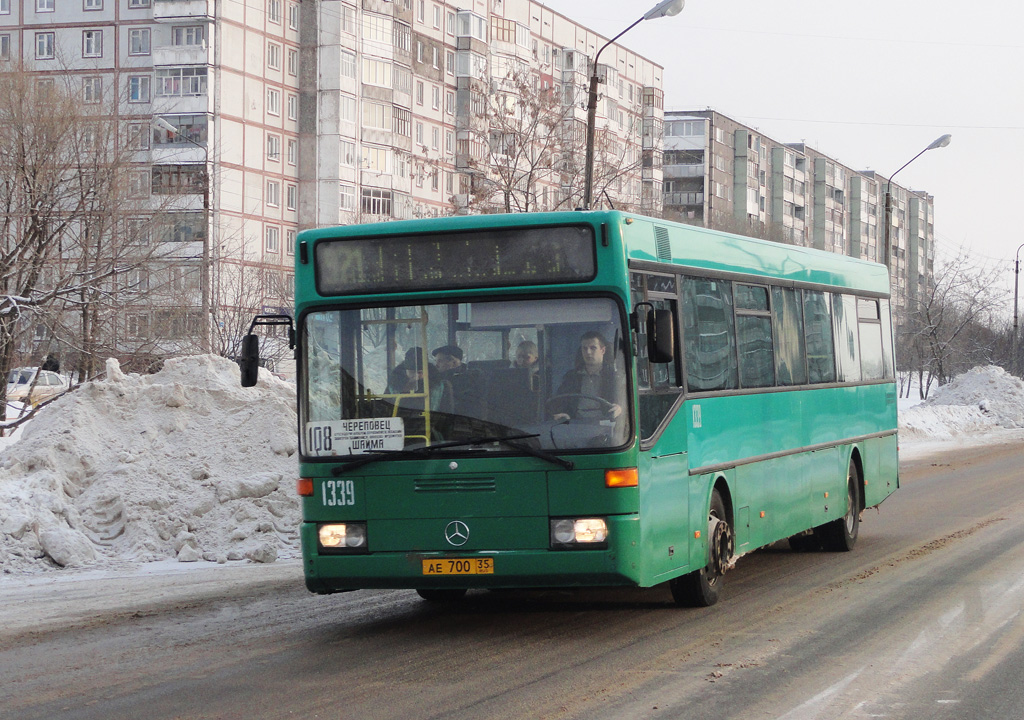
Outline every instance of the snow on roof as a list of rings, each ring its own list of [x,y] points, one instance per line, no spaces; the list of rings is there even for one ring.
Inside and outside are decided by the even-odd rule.
[[[151,375],[123,374],[115,361],[108,361],[107,379],[86,384],[44,409],[25,429],[20,440],[0,454],[0,569],[7,573],[62,567],[104,567],[171,558],[220,562],[245,559],[261,562],[298,555],[299,502],[293,487],[298,468],[294,387],[261,370],[256,388],[240,388],[238,366],[227,359],[206,355],[169,359],[161,372]]]

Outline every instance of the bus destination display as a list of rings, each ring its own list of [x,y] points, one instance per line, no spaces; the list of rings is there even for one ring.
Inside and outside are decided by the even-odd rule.
[[[319,241],[316,246],[317,284],[320,294],[328,296],[463,288],[584,282],[592,280],[596,273],[594,233],[590,226],[560,226],[556,227],[496,229],[429,235],[352,238]]]

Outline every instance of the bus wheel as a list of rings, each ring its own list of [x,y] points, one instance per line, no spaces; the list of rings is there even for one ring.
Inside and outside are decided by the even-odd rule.
[[[673,598],[678,605],[689,607],[710,607],[718,601],[722,578],[732,560],[734,545],[733,532],[727,521],[724,503],[717,489],[712,494],[708,517],[708,563],[705,567],[669,581]]]
[[[854,548],[859,532],[860,502],[860,477],[855,463],[851,460],[848,472],[847,489],[846,512],[843,517],[816,528],[814,533],[819,539],[823,548],[827,551],[838,552],[845,552],[850,551]]]
[[[435,588],[423,588],[416,591],[421,598],[431,603],[442,604],[455,602],[462,599],[468,591],[465,589]]]

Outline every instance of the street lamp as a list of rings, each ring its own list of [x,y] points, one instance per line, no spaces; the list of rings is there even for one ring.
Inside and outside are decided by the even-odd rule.
[[[598,86],[600,79],[598,72],[598,59],[605,48],[612,44],[641,21],[676,15],[684,8],[685,0],[662,0],[658,4],[601,47],[596,54],[593,61],[589,87],[587,125],[585,170],[584,209],[589,210],[592,202],[593,190],[594,141],[595,137],[596,112],[598,100]]]
[[[1018,360],[1018,296],[1020,265],[1020,252],[1024,245],[1023,243],[1017,248],[1015,260],[1014,310],[1012,344],[1012,348],[1011,369],[1020,372],[1020,364]]]
[[[890,191],[893,177],[927,151],[948,146],[951,139],[951,134],[944,134],[938,138],[912,158],[889,177],[886,187],[885,198],[885,218],[884,241],[884,260],[886,267],[891,269],[891,240],[890,240],[892,217],[892,203]]]
[[[173,125],[163,118],[158,116],[154,116],[151,123],[154,128],[162,130],[177,136],[186,142],[203,150],[204,154],[203,175],[203,237],[200,279],[203,352],[212,353],[211,320],[211,284],[210,271],[211,249],[209,152],[208,147],[193,140],[181,132],[180,128]]]

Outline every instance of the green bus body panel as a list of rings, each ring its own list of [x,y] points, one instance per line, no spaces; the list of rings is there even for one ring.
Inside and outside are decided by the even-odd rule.
[[[665,422],[652,446],[604,454],[570,455],[577,468],[568,472],[534,457],[459,457],[453,470],[450,458],[377,462],[334,477],[331,462],[301,462],[299,473],[314,480],[314,496],[303,498],[301,535],[307,585],[314,592],[365,588],[558,587],[601,585],[653,585],[704,566],[707,555],[707,513],[713,488],[720,487],[735,526],[737,556],[844,516],[847,467],[852,460],[862,466],[864,506],[876,506],[898,487],[895,385],[886,383],[688,396]],[[618,212],[597,211],[476,216],[404,221],[302,231],[296,256],[296,310],[299,315],[319,307],[522,295],[528,293],[613,293],[629,307],[628,263],[643,263],[644,270],[657,271],[653,262],[691,275],[729,273],[888,297],[888,275],[883,266],[812,249],[784,245]],[[592,283],[484,288],[330,298],[316,295],[313,259],[317,241],[340,238],[589,223],[595,230],[597,274]],[[606,517],[610,539],[607,549],[567,551],[549,549],[550,517]],[[319,555],[317,523],[366,521],[370,554]],[[422,576],[422,560],[440,557],[492,557],[494,575]],[[604,469],[638,467],[639,487],[606,488]],[[467,523],[471,536],[463,548],[450,547],[443,537],[446,524],[455,518]],[[327,503],[343,482],[347,505]]]
[[[305,522],[300,528],[307,588],[315,592],[365,588],[524,587],[575,587],[597,585],[640,585],[638,534],[639,521],[637,515],[609,516],[609,546],[606,550],[554,551],[544,548],[486,552],[452,549],[446,552],[410,549],[361,555],[321,555],[317,553],[316,524]],[[487,575],[459,576],[423,576],[422,561],[444,557],[488,557],[494,559],[494,573]]]

